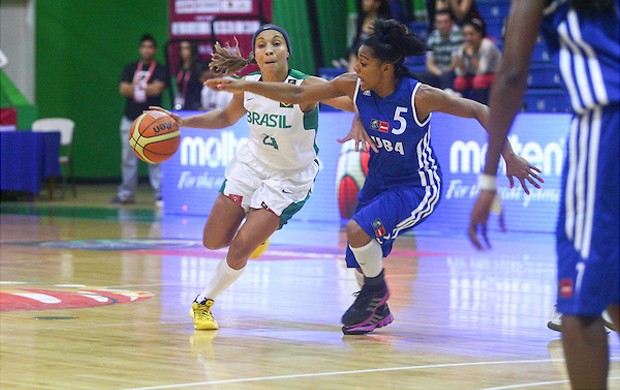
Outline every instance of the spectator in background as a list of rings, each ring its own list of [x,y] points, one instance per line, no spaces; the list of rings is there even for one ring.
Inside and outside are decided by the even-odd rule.
[[[477,8],[474,0],[435,0],[435,12],[439,12],[441,10],[447,9],[451,11],[455,18],[456,23],[460,26],[464,26],[465,23],[473,19],[478,19],[484,26],[484,22]]]
[[[157,51],[157,43],[154,37],[148,34],[141,36],[139,50],[140,60],[127,64],[122,73],[119,85],[119,93],[126,97],[124,114],[121,120],[120,131],[122,150],[122,181],[117,194],[109,203],[126,205],[135,203],[135,195],[138,183],[138,159],[128,143],[130,128],[133,122],[144,110],[148,110],[149,106],[161,106],[163,93],[169,82],[169,76],[165,66],[158,63],[155,58]],[[158,205],[161,200],[161,172],[159,164],[148,164],[150,183],[155,192],[154,198]]]
[[[201,104],[201,92],[202,88],[200,63],[199,63],[197,43],[185,40],[180,42],[179,47],[179,56],[176,77],[176,95],[174,101],[174,110],[196,110],[200,108]]]
[[[389,4],[386,0],[359,0],[356,34],[349,49],[349,55],[348,62],[349,72],[353,72],[353,69],[357,62],[357,52],[362,43],[367,39],[372,32],[371,28],[376,19],[389,19],[391,16]]]
[[[201,109],[209,111],[217,109],[224,109],[229,103],[233,97],[233,93],[223,90],[215,90],[203,85],[201,92]],[[203,69],[201,75],[201,82],[203,83],[210,79],[222,76],[209,67],[210,61],[209,61],[203,65]]]
[[[456,77],[454,83],[454,89],[464,95],[471,95],[472,98],[482,103],[487,104],[489,100],[489,92],[494,79],[494,74],[499,65],[501,54],[497,45],[490,39],[486,37],[486,32],[484,26],[480,20],[476,19],[472,19],[464,24],[463,29],[464,43],[461,47],[456,57]]]
[[[456,57],[462,44],[464,43],[463,34],[459,27],[453,23],[453,16],[449,10],[444,9],[436,13],[435,18],[435,29],[430,35],[427,44],[432,51],[427,52],[426,63],[427,74],[423,77],[428,84],[441,89],[450,90],[453,88],[455,77]]]

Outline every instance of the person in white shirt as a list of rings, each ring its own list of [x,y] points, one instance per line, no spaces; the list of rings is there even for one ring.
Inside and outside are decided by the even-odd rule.
[[[456,78],[454,82],[454,89],[464,95],[485,104],[488,104],[489,98],[489,92],[494,79],[494,75],[499,65],[501,58],[501,53],[497,45],[490,39],[486,35],[485,27],[479,19],[472,19],[464,24],[463,29],[464,42],[456,58]]]
[[[233,98],[233,93],[224,90],[219,91],[203,86],[201,92],[201,110],[211,111],[217,109],[222,109],[226,107]],[[203,65],[201,79],[203,83],[210,79],[218,76],[218,73],[209,67],[210,61]]]

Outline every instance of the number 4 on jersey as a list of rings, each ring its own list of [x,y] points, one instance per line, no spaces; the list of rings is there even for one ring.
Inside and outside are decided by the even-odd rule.
[[[265,136],[262,141],[264,145],[268,145],[273,147],[274,149],[278,150],[278,145],[275,138],[271,137],[272,136],[265,135]]]

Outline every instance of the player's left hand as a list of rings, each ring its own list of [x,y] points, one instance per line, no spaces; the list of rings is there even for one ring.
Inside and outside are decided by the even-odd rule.
[[[205,81],[203,85],[217,91],[221,91],[224,90],[232,92],[243,91],[242,85],[244,81],[230,77],[226,77],[222,78],[213,78]]]
[[[368,150],[369,147],[378,154],[378,149],[376,145],[372,139],[367,133],[358,116],[356,115],[352,123],[350,131],[345,137],[341,139],[336,139],[340,143],[344,143],[350,140],[355,140],[355,151],[358,152],[361,150]]]
[[[182,118],[177,114],[170,111],[162,107],[158,106],[149,106],[149,110],[153,110],[162,112],[172,117],[175,121],[179,127],[181,127],[183,123],[183,118]]]
[[[538,174],[542,172],[540,169],[532,165],[525,159],[513,153],[509,155],[504,157],[506,165],[506,175],[508,178],[510,184],[510,188],[514,188],[514,181],[513,177],[517,177],[525,193],[529,196],[530,192],[526,184],[526,181],[539,190],[541,187],[535,180],[541,183],[545,182]]]
[[[487,234],[487,223],[489,215],[495,199],[497,195],[497,191],[490,191],[484,190],[479,192],[479,195],[470,215],[470,221],[468,229],[468,236],[473,245],[479,250],[485,249],[478,237],[479,232],[487,248],[491,247]],[[500,210],[500,228],[505,231],[503,216]]]

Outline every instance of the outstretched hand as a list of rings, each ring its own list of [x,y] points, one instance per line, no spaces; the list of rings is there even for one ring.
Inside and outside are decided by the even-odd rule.
[[[486,249],[491,247],[487,234],[487,224],[489,215],[491,211],[498,212],[499,216],[499,225],[502,232],[506,231],[503,213],[501,209],[501,201],[496,191],[481,190],[479,194],[476,202],[470,216],[470,221],[468,229],[468,236],[473,245],[479,250],[485,249],[478,237],[479,232],[486,245]]]
[[[214,78],[206,80],[203,85],[217,91],[221,91],[223,90],[232,92],[243,91],[242,87],[243,83],[243,80],[236,79],[231,77],[226,77],[222,78]]]
[[[514,187],[514,176],[518,179],[524,192],[529,196],[530,192],[526,184],[526,181],[539,190],[541,187],[534,179],[541,183],[545,182],[538,174],[542,172],[540,169],[532,165],[524,158],[513,153],[507,157],[504,157],[506,164],[506,175],[508,178],[510,184],[510,188]]]
[[[368,150],[369,146],[374,152],[378,153],[378,149],[376,145],[372,139],[367,133],[364,127],[357,116],[353,120],[351,128],[349,132],[345,137],[341,139],[336,139],[340,143],[344,143],[350,140],[355,140],[355,151],[358,152],[361,150]]]
[[[169,111],[159,106],[149,106],[149,110],[159,111],[164,113],[172,117],[175,121],[180,128],[183,124],[183,120],[179,115]]]

